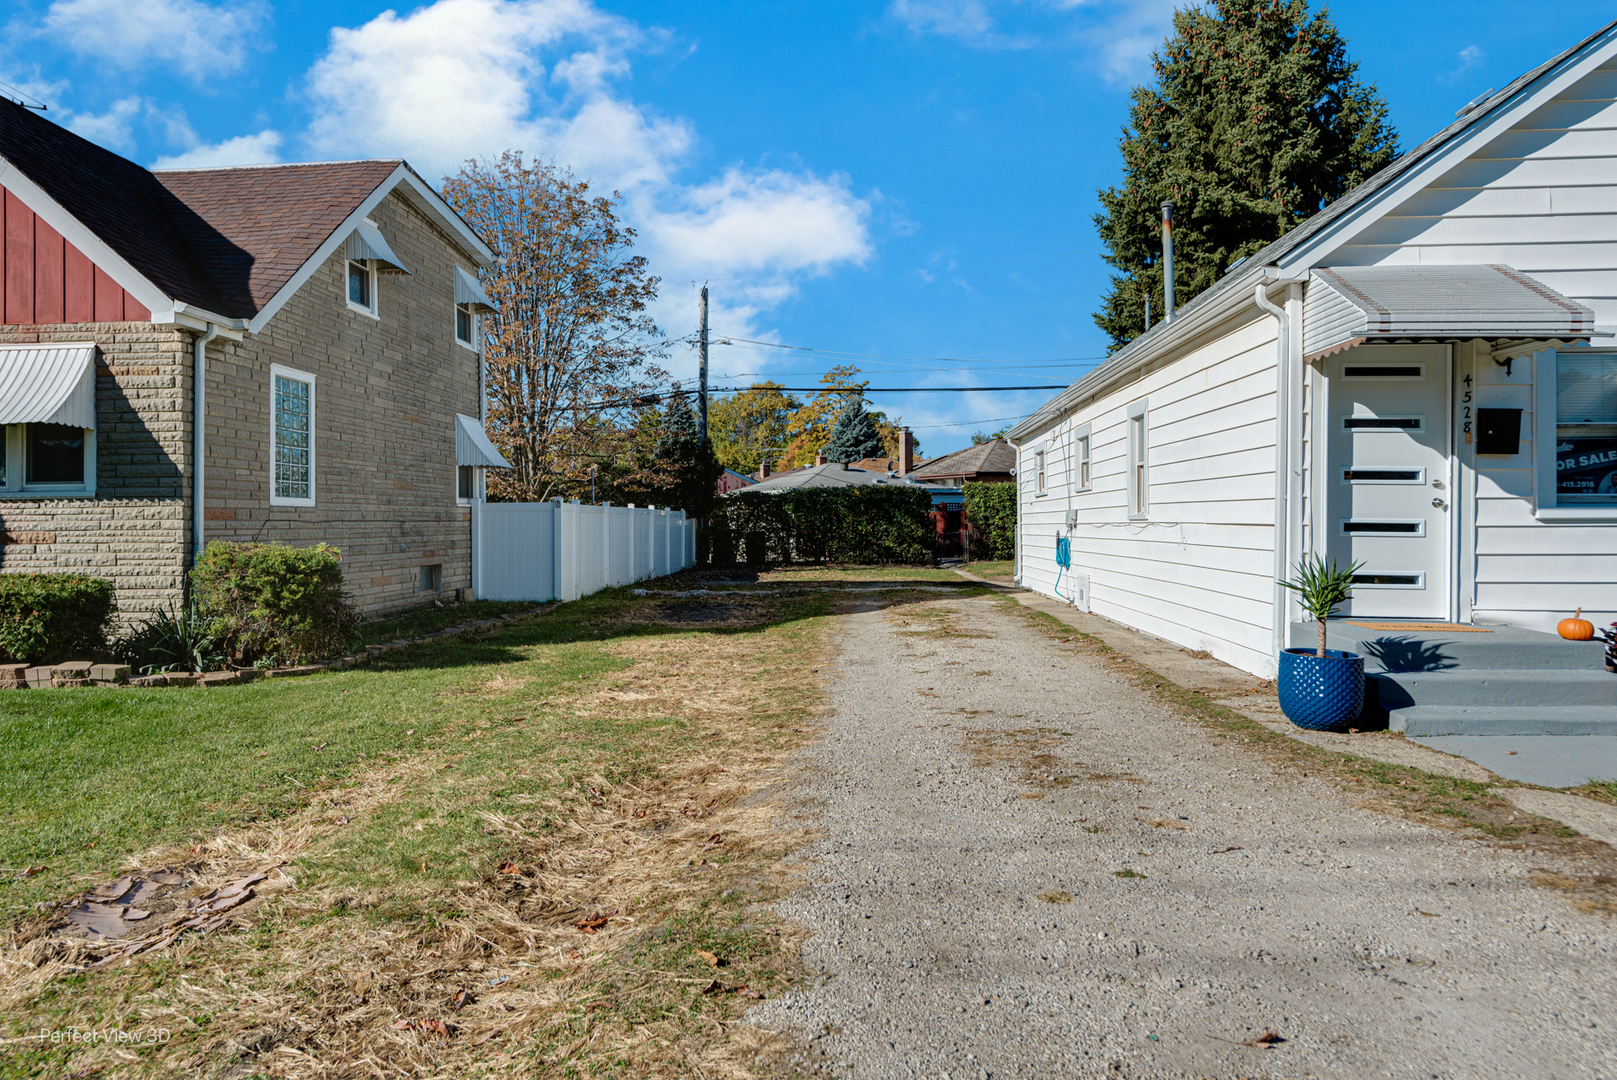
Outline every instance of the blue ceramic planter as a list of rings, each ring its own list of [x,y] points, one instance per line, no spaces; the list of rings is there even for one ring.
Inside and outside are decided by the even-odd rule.
[[[1342,731],[1359,715],[1363,705],[1364,689],[1363,657],[1356,653],[1327,649],[1325,658],[1318,657],[1314,648],[1285,649],[1279,656],[1279,702],[1286,716],[1299,727],[1313,730]]]

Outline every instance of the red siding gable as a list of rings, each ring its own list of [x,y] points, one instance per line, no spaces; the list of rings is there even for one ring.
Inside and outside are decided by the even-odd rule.
[[[0,324],[22,325],[106,321],[138,321],[150,319],[150,312],[7,189],[0,206]]]

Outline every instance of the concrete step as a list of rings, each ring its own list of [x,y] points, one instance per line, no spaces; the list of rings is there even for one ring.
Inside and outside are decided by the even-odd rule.
[[[1525,670],[1604,670],[1603,642],[1569,642],[1554,635],[1514,627],[1493,626],[1485,633],[1426,631],[1373,631],[1334,619],[1327,623],[1328,646],[1365,655],[1367,671],[1436,671],[1466,668]],[[1291,641],[1294,646],[1313,645],[1318,637],[1314,624],[1292,624]]]
[[[1601,668],[1593,670],[1546,670],[1457,668],[1443,671],[1397,672],[1367,672],[1367,681],[1374,683],[1375,698],[1382,710],[1389,711],[1417,706],[1472,706],[1529,707],[1602,706],[1617,708],[1617,677]]]
[[[1412,737],[1451,735],[1617,735],[1617,707],[1593,706],[1486,706],[1418,705],[1389,712],[1389,728]]]

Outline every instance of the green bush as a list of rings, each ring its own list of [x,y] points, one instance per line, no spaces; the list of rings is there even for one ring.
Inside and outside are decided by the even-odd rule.
[[[248,664],[265,657],[295,663],[338,654],[349,644],[358,622],[358,614],[346,597],[339,551],[324,544],[299,549],[283,544],[262,545],[217,541],[209,543],[190,576],[198,611],[207,622],[214,642],[236,661]]]
[[[0,653],[12,662],[33,664],[58,663],[106,647],[109,628],[116,610],[112,582],[79,574],[15,574],[0,574]]]
[[[716,521],[723,514],[722,534],[733,539],[736,555],[752,562],[836,562],[932,564],[934,556],[930,493],[912,488],[863,485],[854,487],[755,492],[744,489],[726,495],[713,515],[715,536],[722,532]]]
[[[972,558],[1001,560],[1015,558],[1015,542],[1018,507],[1018,485],[1013,482],[967,482],[964,486],[965,517],[970,529]]]

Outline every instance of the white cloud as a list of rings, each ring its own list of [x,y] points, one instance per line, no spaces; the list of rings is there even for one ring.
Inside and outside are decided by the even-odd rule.
[[[145,111],[146,103],[137,95],[116,100],[106,112],[99,114],[85,113],[62,109],[63,126],[94,143],[114,149],[127,151],[135,145],[133,122]]]
[[[1476,45],[1469,45],[1458,52],[1456,66],[1450,71],[1438,78],[1440,82],[1453,83],[1484,64],[1487,58],[1485,51]]]
[[[200,143],[181,153],[158,158],[150,167],[155,171],[277,163],[282,136],[274,130],[266,130],[256,134],[240,136],[212,144]]]
[[[159,65],[178,70],[195,81],[240,69],[245,61],[248,43],[264,40],[257,32],[268,17],[268,6],[259,0],[210,5],[194,0],[55,0],[44,17],[43,30],[71,50],[128,69]]]
[[[1149,55],[1161,45],[1170,27],[1173,12],[1182,0],[892,0],[887,13],[916,33],[953,37],[973,47],[989,49],[1030,48],[1040,44],[1065,45],[1074,43],[1095,58],[1095,70],[1109,82],[1135,81],[1149,70]]]
[[[682,335],[694,322],[694,297],[685,295],[692,280],[725,278],[714,294],[712,325],[736,336],[758,336],[758,320],[794,295],[802,280],[869,257],[869,203],[855,194],[847,177],[818,175],[809,170],[731,165],[714,178],[686,178],[699,137],[689,120],[663,116],[625,94],[633,53],[659,46],[660,38],[583,0],[440,0],[402,16],[388,11],[360,27],[333,29],[327,51],[310,70],[303,90],[314,114],[304,138],[314,158],[405,157],[430,179],[454,172],[469,158],[491,158],[510,148],[569,169],[599,190],[621,192],[624,218],[639,231],[641,249],[666,284],[654,314],[666,331]]]

